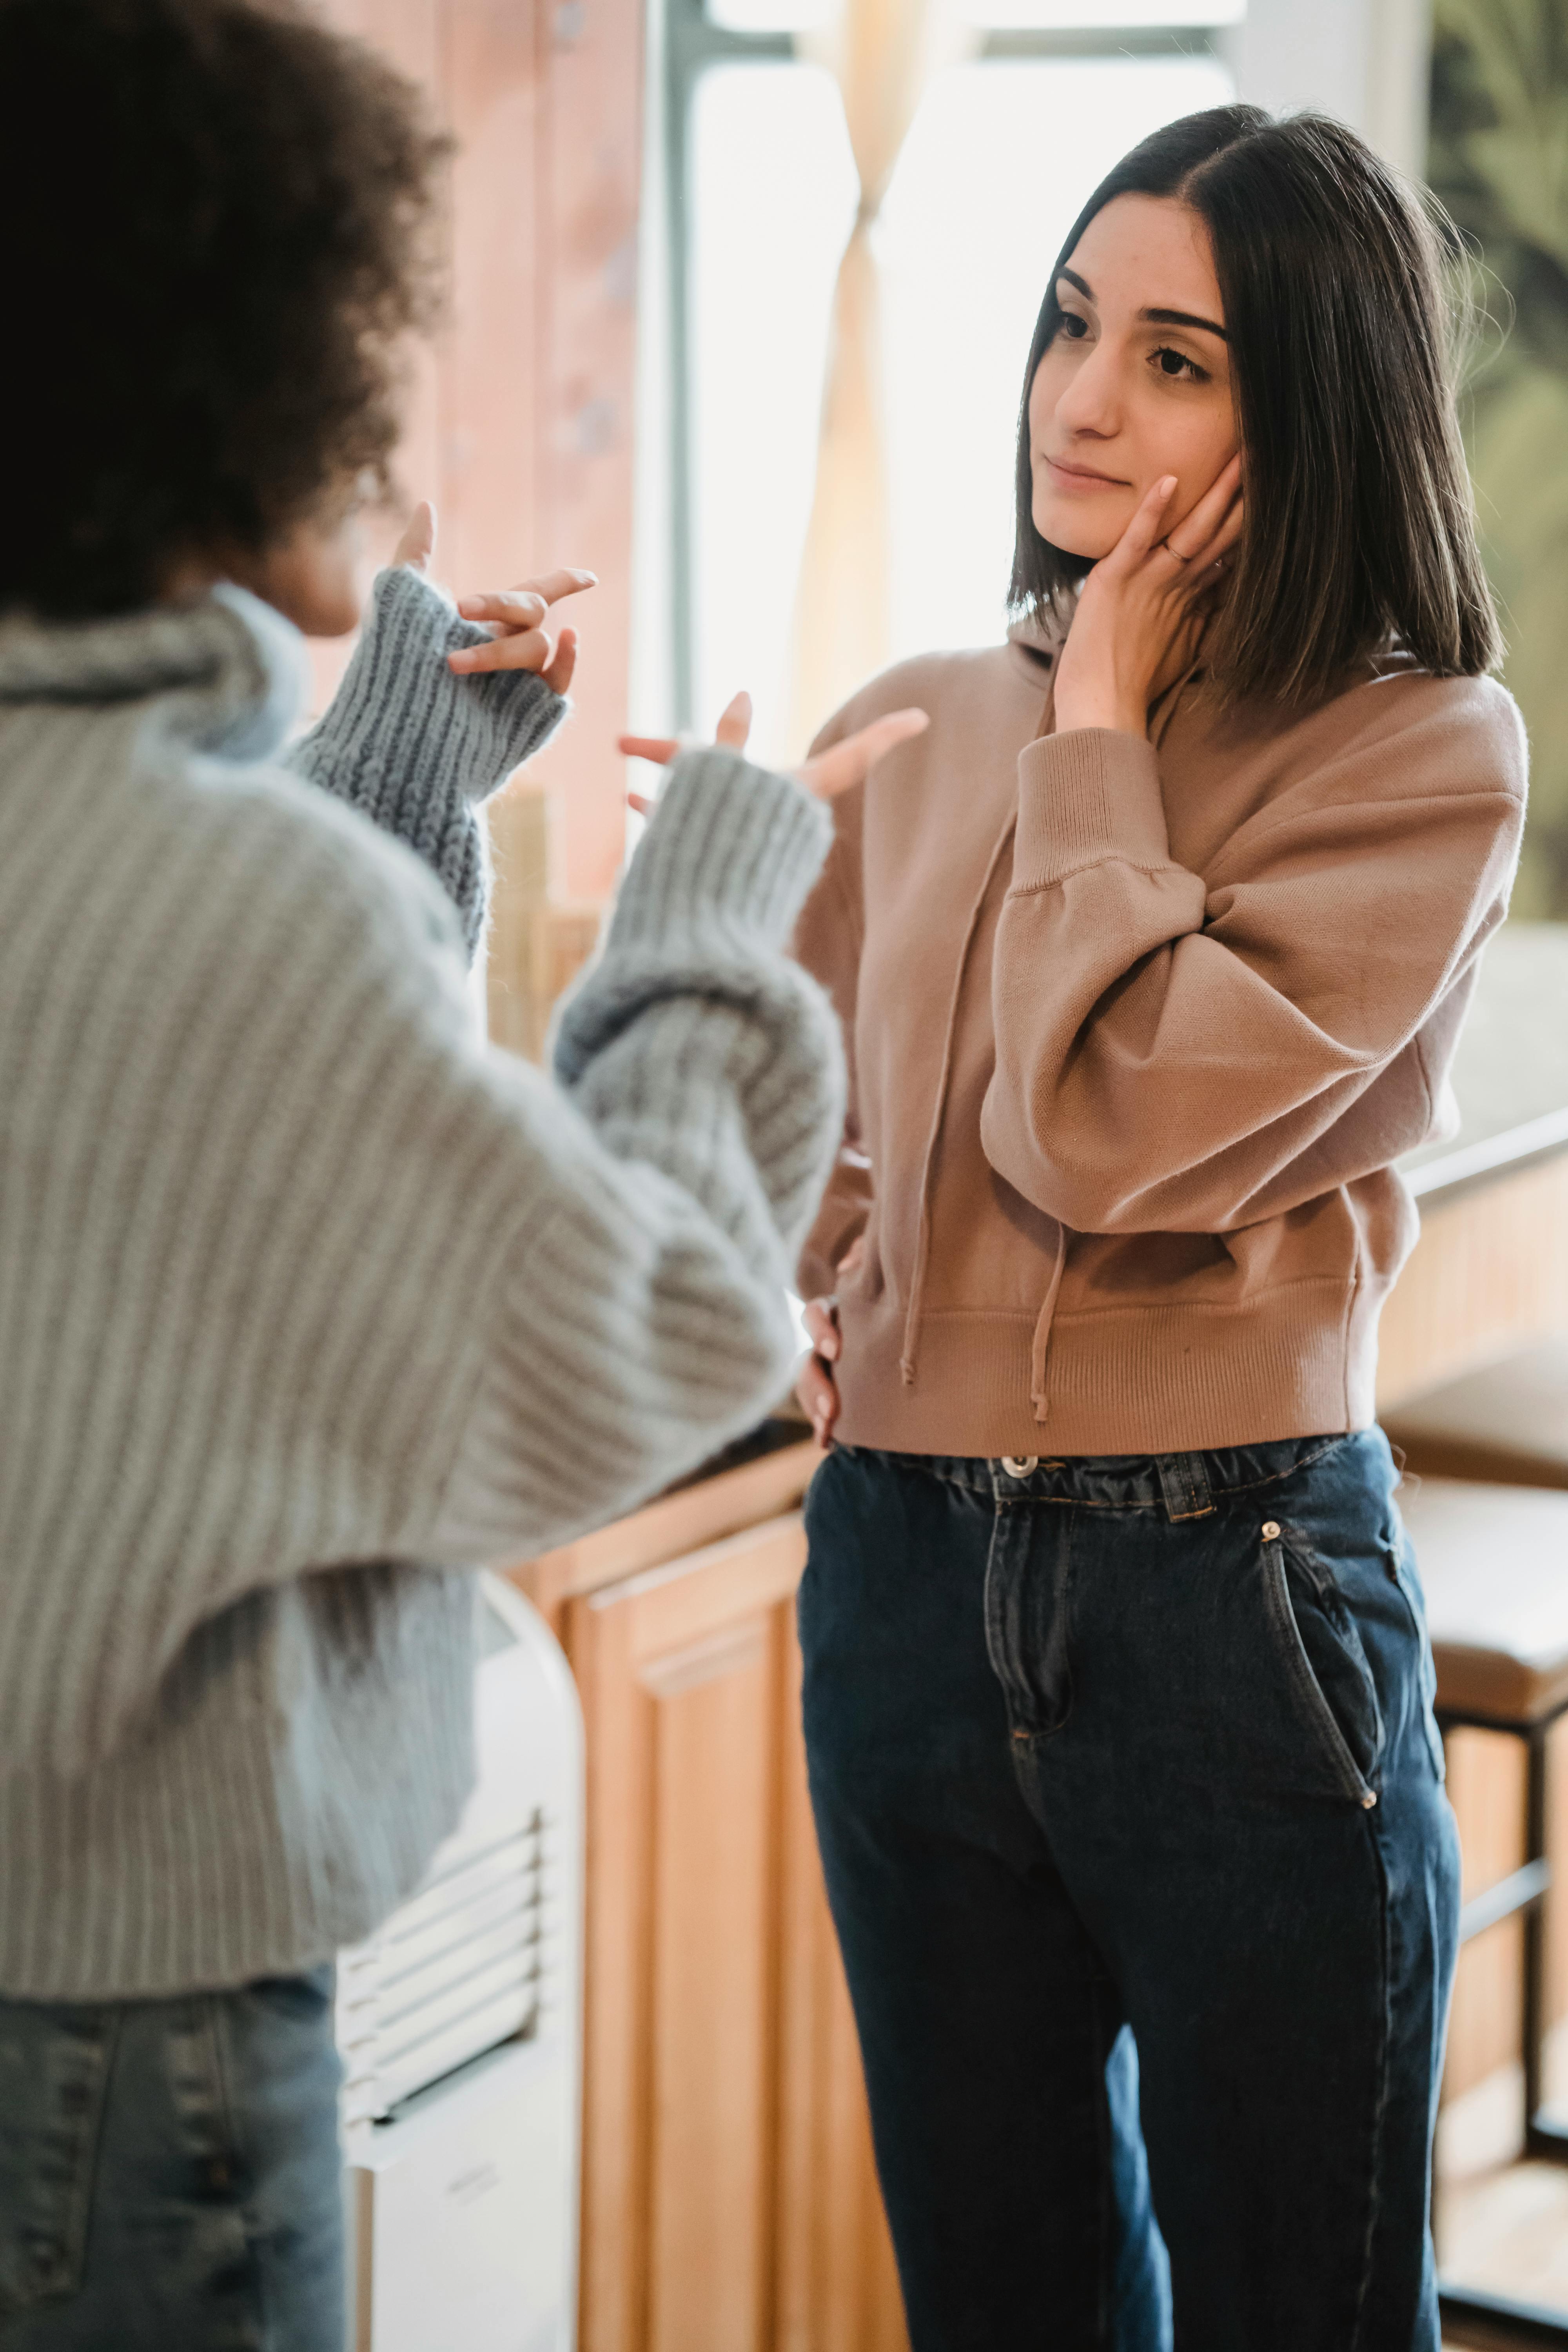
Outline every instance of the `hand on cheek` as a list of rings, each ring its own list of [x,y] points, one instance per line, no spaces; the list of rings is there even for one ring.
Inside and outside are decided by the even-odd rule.
[[[1150,701],[1194,657],[1226,558],[1239,539],[1242,519],[1239,457],[1233,457],[1209,487],[1173,524],[1166,520],[1175,510],[1177,478],[1166,474],[1146,494],[1117,544],[1087,577],[1058,667],[1054,703],[1058,732],[1093,728],[1145,734]]]

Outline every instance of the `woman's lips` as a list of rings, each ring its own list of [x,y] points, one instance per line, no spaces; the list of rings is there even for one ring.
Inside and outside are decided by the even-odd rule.
[[[1059,488],[1071,491],[1090,492],[1107,489],[1131,488],[1130,484],[1089,470],[1068,466],[1047,454],[1045,459],[1053,483]]]

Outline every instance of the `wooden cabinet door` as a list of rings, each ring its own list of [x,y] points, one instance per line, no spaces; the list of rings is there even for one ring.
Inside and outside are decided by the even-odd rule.
[[[799,1516],[794,1514],[570,1602],[564,1632],[585,1710],[588,1761],[588,1883],[582,2341],[584,2352],[896,2352],[905,2338],[873,2167],[858,2053],[816,1863],[800,1740],[794,1596],[805,1550]]]

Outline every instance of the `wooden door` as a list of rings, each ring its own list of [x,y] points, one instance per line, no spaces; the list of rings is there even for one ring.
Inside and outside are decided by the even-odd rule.
[[[801,1519],[794,1514],[571,1601],[563,1629],[584,1702],[588,1744],[588,1886],[582,2347],[596,2352],[896,2352],[905,2338],[871,2158],[858,2058],[816,1862],[800,1742],[794,1594],[805,1557]]]

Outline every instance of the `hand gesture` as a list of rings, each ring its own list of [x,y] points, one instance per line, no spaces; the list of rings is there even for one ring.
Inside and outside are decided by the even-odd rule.
[[[520,669],[537,673],[555,694],[565,695],[574,672],[578,642],[576,631],[568,625],[552,633],[551,608],[564,598],[596,585],[596,574],[582,570],[560,569],[540,579],[526,581],[509,590],[479,593],[458,600],[458,610],[467,619],[488,626],[490,642],[453,652],[447,666],[458,675]],[[427,571],[436,542],[436,517],[429,500],[417,505],[393,559],[395,564],[404,564],[422,573]]]
[[[898,744],[924,731],[930,723],[927,712],[911,707],[878,719],[793,772],[798,782],[816,797],[830,800],[862,782],[873,765]],[[716,728],[716,742],[722,747],[740,751],[745,747],[752,719],[752,698],[743,690],[728,705]],[[626,754],[667,766],[682,747],[675,739],[628,736],[618,738],[618,748]],[[628,794],[630,804],[644,815],[651,815],[654,804],[643,795]]]
[[[1231,460],[1202,499],[1164,538],[1160,530],[1177,481],[1173,475],[1156,483],[1142,502],[1114,549],[1089,571],[1058,660],[1054,698],[1057,731],[1089,728],[1112,729],[1144,735],[1151,701],[1193,661],[1225,572],[1225,558],[1239,536],[1242,521],[1239,456]]]

